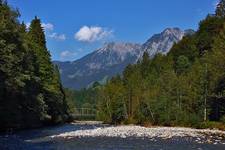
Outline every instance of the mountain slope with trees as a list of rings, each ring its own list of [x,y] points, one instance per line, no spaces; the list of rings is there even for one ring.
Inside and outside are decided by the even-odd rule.
[[[175,44],[167,55],[163,55],[159,54],[151,59],[146,51],[141,61],[136,64],[128,65],[124,71],[122,76],[118,75],[109,80],[106,85],[100,86],[98,91],[99,97],[97,106],[98,110],[98,118],[107,122],[116,123],[132,123],[162,125],[174,126],[173,125],[201,127],[218,127],[224,129],[225,119],[225,12],[225,1],[221,0],[217,7],[216,13],[212,15],[208,15],[205,19],[200,22],[198,31],[191,35],[187,35],[179,42]],[[214,122],[207,122],[209,121],[216,121]]]

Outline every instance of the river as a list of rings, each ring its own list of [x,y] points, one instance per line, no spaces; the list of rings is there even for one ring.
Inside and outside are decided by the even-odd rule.
[[[94,130],[98,128],[108,128],[108,125],[94,124],[67,124],[59,126],[42,128],[43,129],[35,129],[31,130],[19,131],[15,133],[7,134],[0,134],[0,150],[175,150],[188,150],[192,149],[203,150],[225,150],[225,139],[220,139],[220,142],[215,143],[216,139],[211,143],[206,142],[202,139],[203,142],[199,142],[197,137],[176,137],[165,139],[167,138],[159,138],[155,137],[150,139],[146,137],[131,136],[127,137],[112,137],[96,136],[98,137],[79,136],[63,138],[49,138],[57,135],[73,132],[88,130],[89,131]]]

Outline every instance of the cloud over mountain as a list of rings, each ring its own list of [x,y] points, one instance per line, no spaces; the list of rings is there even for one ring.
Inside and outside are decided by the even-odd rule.
[[[77,33],[76,32],[74,38],[79,41],[84,42],[93,42],[101,40],[107,38],[112,35],[112,30],[109,30],[105,28],[97,26],[93,26],[89,27],[88,26],[85,26],[81,27]]]

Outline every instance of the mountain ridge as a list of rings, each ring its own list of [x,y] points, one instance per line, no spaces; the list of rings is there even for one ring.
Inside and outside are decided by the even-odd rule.
[[[54,64],[58,65],[61,74],[62,80],[63,85],[68,88],[77,89],[86,88],[91,84],[96,81],[100,81],[107,78],[111,78],[111,77],[121,73],[128,64],[133,64],[137,62],[142,56],[145,50],[149,53],[150,57],[154,57],[154,55],[158,53],[167,54],[173,45],[175,43],[181,40],[185,35],[190,34],[195,31],[190,29],[186,30],[182,30],[178,28],[167,28],[158,34],[155,34],[150,38],[143,44],[132,43],[126,42],[114,42],[106,43],[100,48],[96,50],[77,60],[71,62],[67,61],[67,62],[54,61]]]

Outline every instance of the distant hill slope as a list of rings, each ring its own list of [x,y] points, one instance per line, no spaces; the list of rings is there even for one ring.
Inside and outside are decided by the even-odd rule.
[[[89,54],[78,60],[71,62],[66,62],[54,61],[55,64],[59,66],[63,85],[68,88],[77,89],[84,88],[90,86],[93,82],[98,81],[104,82],[108,78],[121,73],[128,64],[132,64],[137,62],[137,60],[141,58],[144,51],[147,51],[152,58],[155,54],[160,53],[165,54],[169,52],[174,43],[180,41],[185,34],[191,34],[195,31],[191,30],[182,31],[178,28],[166,28],[162,33],[153,35],[147,42],[142,45],[130,43],[116,43],[114,42],[105,44],[103,47]]]

